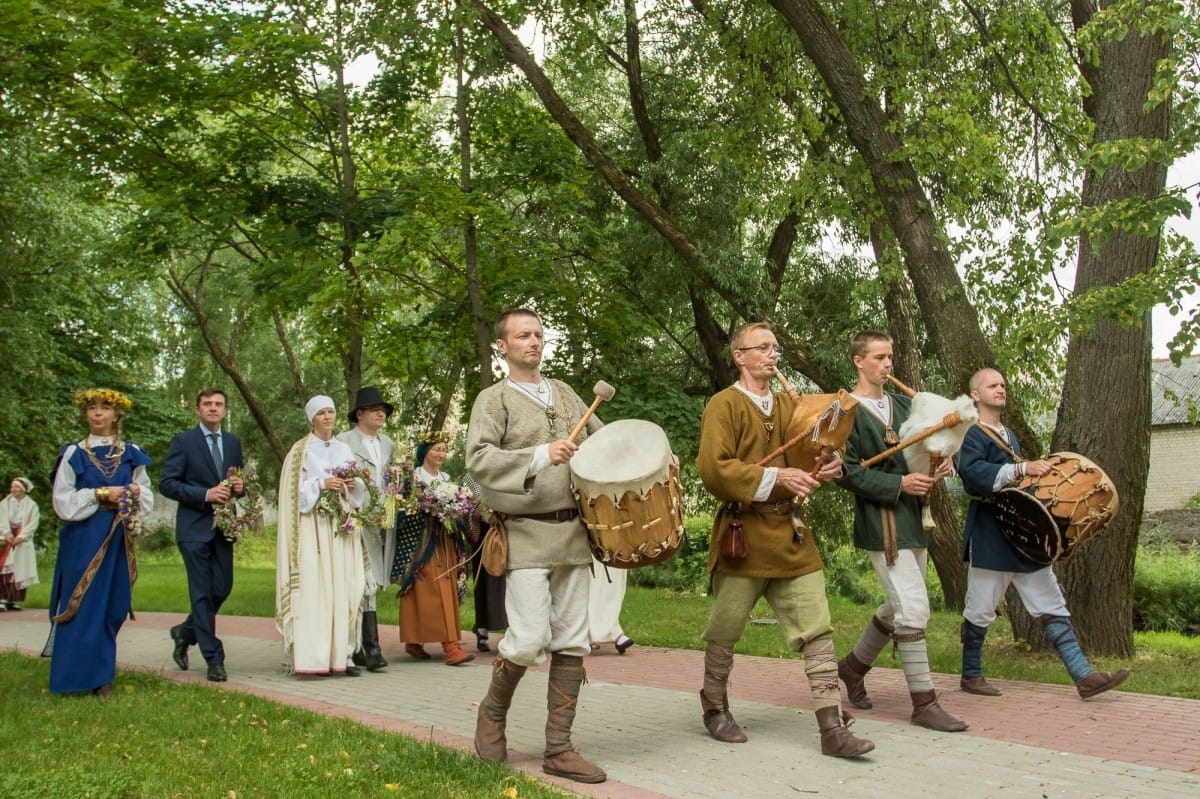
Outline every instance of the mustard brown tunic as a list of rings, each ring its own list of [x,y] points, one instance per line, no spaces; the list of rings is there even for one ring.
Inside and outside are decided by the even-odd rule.
[[[786,467],[782,454],[764,466],[757,466],[757,462],[783,444],[793,410],[792,400],[784,392],[775,392],[772,414],[766,415],[739,388],[729,387],[715,394],[708,403],[703,414],[697,463],[704,486],[713,496],[725,502],[751,503],[758,489],[766,466]],[[824,567],[812,534],[805,534],[801,543],[796,541],[789,513],[758,512],[742,509],[741,518],[749,550],[748,558],[731,562],[720,555],[720,539],[730,513],[723,508],[715,517],[709,546],[708,571],[753,578],[790,578],[819,571]],[[793,495],[777,485],[766,502],[789,502]]]

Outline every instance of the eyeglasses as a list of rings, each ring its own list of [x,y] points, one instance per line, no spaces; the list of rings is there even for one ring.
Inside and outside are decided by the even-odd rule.
[[[756,346],[736,348],[736,351],[741,352],[750,350],[754,350],[765,356],[768,356],[773,353],[782,357],[784,353],[784,349],[780,346],[768,344],[764,344]]]

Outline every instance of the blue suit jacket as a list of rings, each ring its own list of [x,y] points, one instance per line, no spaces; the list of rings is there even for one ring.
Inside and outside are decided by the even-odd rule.
[[[958,466],[964,489],[972,498],[968,508],[963,541],[963,560],[976,567],[997,571],[1019,573],[1033,572],[1046,567],[1021,555],[1000,530],[996,522],[994,507],[988,500],[994,495],[993,486],[998,472],[1003,465],[1013,463],[1014,459],[977,426],[972,426],[965,435],[959,455]],[[1013,451],[1020,455],[1020,447],[1011,428],[1008,432]]]
[[[176,518],[176,536],[179,541],[207,542],[220,532],[213,527],[213,508],[205,499],[207,491],[224,479],[224,474],[219,475],[212,459],[208,438],[199,425],[178,434],[172,439],[160,474],[159,487],[161,494],[178,502]],[[223,460],[226,468],[244,466],[240,439],[222,429]]]

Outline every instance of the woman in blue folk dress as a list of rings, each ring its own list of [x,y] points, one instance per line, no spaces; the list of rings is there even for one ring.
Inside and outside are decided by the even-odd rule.
[[[132,404],[128,396],[109,389],[88,389],[75,393],[74,402],[81,409],[90,432],[83,440],[65,445],[51,474],[54,509],[62,521],[50,602],[51,634],[43,655],[51,656],[50,689],[53,693],[91,692],[104,697],[111,694],[116,668],[116,637],[126,617],[130,614],[132,585],[137,573],[132,540],[136,533],[138,514],[150,511],[154,499],[145,469],[152,461],[138,446],[121,440],[121,420]]]

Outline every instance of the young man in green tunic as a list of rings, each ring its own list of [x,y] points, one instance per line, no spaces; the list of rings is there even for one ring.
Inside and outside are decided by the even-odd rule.
[[[715,600],[707,629],[703,686],[700,696],[704,724],[713,738],[726,743],[742,743],[748,739],[728,709],[727,686],[733,663],[733,647],[741,637],[756,601],[764,596],[777,617],[790,650],[802,652],[824,754],[839,757],[857,757],[874,750],[873,742],[853,736],[842,721],[831,621],[820,554],[807,527],[793,526],[793,500],[807,498],[816,487],[843,471],[841,459],[836,457],[813,477],[803,469],[787,467],[781,454],[764,466],[757,463],[783,444],[794,406],[787,393],[771,391],[770,384],[780,354],[771,325],[762,322],[746,325],[734,334],[730,348],[740,376],[735,384],[711,397],[703,415],[697,464],[706,489],[725,503],[714,521],[708,560]],[[749,551],[742,559],[722,555],[721,540],[728,520],[739,516]]]
[[[837,664],[839,677],[846,685],[849,702],[856,708],[872,708],[864,683],[865,675],[889,640],[895,640],[912,700],[912,723],[935,730],[951,732],[965,730],[967,725],[940,708],[932,681],[924,635],[931,615],[925,578],[927,565],[927,535],[921,524],[921,502],[938,478],[951,474],[951,460],[942,460],[934,476],[909,472],[902,452],[865,469],[860,463],[899,443],[895,432],[908,419],[911,409],[909,398],[884,392],[892,366],[892,337],[878,331],[861,331],[852,340],[851,353],[858,377],[853,394],[860,402],[845,454],[846,475],[837,482],[855,495],[854,546],[867,551],[886,596],[850,653]]]

